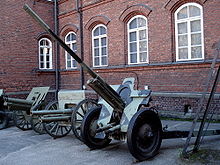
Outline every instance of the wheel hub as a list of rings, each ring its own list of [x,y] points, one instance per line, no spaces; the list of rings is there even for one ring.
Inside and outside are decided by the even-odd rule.
[[[146,140],[152,137],[153,137],[153,133],[151,128],[149,124],[145,124],[141,126],[139,130],[138,135],[141,139],[142,140]]]

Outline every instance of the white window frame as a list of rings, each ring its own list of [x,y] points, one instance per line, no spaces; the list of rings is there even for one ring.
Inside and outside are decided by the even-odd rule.
[[[148,36],[148,21],[146,17],[142,15],[137,15],[133,17],[128,21],[127,26],[127,34],[128,38],[127,36],[128,44],[128,64],[131,65],[136,64],[140,64],[149,63],[149,50],[148,43],[149,45]],[[139,46],[140,42],[139,37],[139,31],[141,31],[142,30],[146,30],[146,35],[147,49],[147,53],[146,51],[147,55],[146,60],[145,62],[141,62],[140,59],[140,53]],[[136,32],[137,36],[136,35],[137,39],[137,63],[131,63],[130,52],[130,47],[129,34],[132,32]],[[146,23],[146,27],[139,27],[134,29],[130,29],[129,26],[131,22],[135,19],[138,19],[136,18],[141,18],[145,19]]]
[[[43,38],[38,41],[39,51],[39,69],[52,69],[52,42],[47,38]],[[46,52],[44,50],[46,49],[48,49],[49,47],[49,67],[46,67],[47,65],[46,54],[45,54]],[[49,42],[49,46],[42,45],[40,44],[42,40],[45,40]],[[45,49],[43,50],[43,62],[42,60],[41,62],[41,48]],[[41,63],[42,61],[44,65],[44,67],[41,67]]]
[[[204,34],[203,17],[203,7],[200,5],[196,3],[186,3],[178,8],[175,13],[175,35],[176,53],[176,61],[184,61],[199,60],[203,60],[204,58]],[[190,30],[191,28],[191,26],[190,21],[200,20],[201,24],[201,41],[202,53],[202,57],[200,58],[192,58],[191,49],[192,48],[191,43],[191,34],[192,34]],[[186,59],[179,59],[179,54],[178,37],[178,23],[183,23],[186,22],[187,24],[187,32],[188,42],[188,46],[186,46],[188,49],[188,58]],[[187,12],[189,17],[189,7],[187,6],[194,6],[199,8],[201,13],[200,16],[190,17],[178,20],[177,21],[177,16],[178,12],[184,8],[185,7],[187,7]]]
[[[72,62],[76,60],[71,56],[70,61],[71,61],[71,65],[69,68],[67,64],[68,62],[68,57],[67,59],[68,54],[66,50],[65,53],[65,57],[66,69],[75,69],[78,67],[73,65],[74,63]],[[70,45],[71,50],[72,50],[72,46],[74,43],[75,45],[77,41],[75,40],[71,41],[67,41],[67,39],[68,35],[73,34],[76,36],[76,34],[72,31],[68,33],[67,34],[65,37],[65,43]],[[73,50],[75,52],[78,50]]]
[[[92,51],[93,63],[93,67],[99,67],[108,66],[108,42],[107,31],[107,27],[103,24],[99,24],[95,26],[92,31]],[[101,52],[102,54],[101,50],[102,52],[101,45],[101,40],[102,38],[106,38],[106,61],[107,59],[106,63],[107,63],[106,65],[102,65],[102,57]],[[97,39],[98,39],[99,43],[99,65],[95,65],[95,53],[94,40]],[[97,36],[94,36],[94,31],[99,27],[104,27],[106,30],[106,34],[101,35]]]

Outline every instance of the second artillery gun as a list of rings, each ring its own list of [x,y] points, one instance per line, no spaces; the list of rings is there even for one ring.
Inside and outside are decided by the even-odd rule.
[[[38,131],[39,128],[44,128],[47,133],[54,138],[60,138],[65,136],[72,130],[74,134],[77,138],[81,140],[80,131],[80,129],[81,123],[87,111],[95,106],[98,106],[97,101],[97,100],[93,98],[97,98],[97,96],[94,91],[86,90],[60,90],[58,93],[58,99],[59,100],[50,102],[45,108],[45,110],[35,111],[31,112],[33,124],[36,126],[32,128],[39,133],[44,132],[42,131]]]
[[[147,106],[149,105],[151,90],[134,90],[134,78],[126,78],[121,85],[112,86],[108,85],[105,81],[82,61],[60,38],[55,34],[52,31],[49,27],[28,5],[24,5],[24,10],[32,16],[51,36],[54,39],[71,55],[92,78],[86,83],[102,98],[98,101],[101,106],[92,109],[86,114],[82,122],[81,131],[81,135],[84,143],[89,147],[93,149],[104,147],[110,143],[111,139],[123,140],[127,140],[129,150],[134,157],[140,161],[151,158],[157,154],[161,144],[162,138],[162,127],[161,122],[156,112],[151,108]]]
[[[17,127],[22,130],[28,130],[32,129],[33,125],[32,126],[31,113],[32,111],[36,111],[42,108],[46,105],[45,98],[48,92],[50,87],[34,87],[30,92],[26,99],[22,99],[9,97],[6,95],[2,89],[0,89],[0,129],[6,128],[10,119],[13,119],[16,126]]]

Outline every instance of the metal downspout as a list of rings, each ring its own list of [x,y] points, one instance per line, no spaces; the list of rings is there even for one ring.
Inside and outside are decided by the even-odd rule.
[[[59,83],[60,82],[59,79],[59,55],[58,57],[59,51],[59,46],[57,41],[55,41],[55,51],[54,49],[55,53],[55,90],[56,90],[55,94],[55,98],[58,99]],[[58,8],[57,1],[59,0],[54,0],[54,31],[56,35],[58,35],[58,31],[59,27],[57,26],[59,26],[58,21]]]
[[[77,0],[77,10],[79,14],[79,20],[80,36],[80,52],[82,61],[84,61],[84,46],[83,35],[84,37],[83,32],[83,17],[82,4],[82,0]],[[80,67],[80,88],[83,89],[84,89],[85,80],[84,79],[84,72],[82,67]]]

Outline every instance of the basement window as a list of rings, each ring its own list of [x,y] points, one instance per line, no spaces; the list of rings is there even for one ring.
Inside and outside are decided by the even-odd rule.
[[[39,69],[52,69],[52,42],[47,38],[43,38],[39,40]]]

